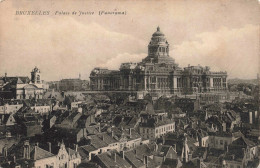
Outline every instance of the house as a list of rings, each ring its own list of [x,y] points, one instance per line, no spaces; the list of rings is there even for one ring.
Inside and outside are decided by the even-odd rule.
[[[15,100],[2,100],[0,103],[0,114],[5,114],[16,113],[19,109],[23,107],[23,103],[21,101]]]
[[[130,151],[125,151],[125,158],[128,162],[129,163],[131,164],[133,168],[146,168],[146,167],[145,163],[144,163],[136,157],[136,153],[135,152],[137,151],[133,150],[128,150]]]
[[[85,128],[91,125],[91,124],[95,124],[96,123],[95,120],[95,116],[93,115],[81,115],[81,117],[77,120],[76,127],[81,128]]]
[[[122,168],[132,168],[132,165],[125,160],[124,151],[121,153],[120,154],[115,151],[111,151],[107,152],[97,155],[93,158],[93,161],[99,165],[103,168],[119,167]]]
[[[8,126],[6,127],[10,126],[14,126],[16,123],[15,119],[13,115],[14,114],[0,114],[0,127],[3,126]]]
[[[39,143],[33,144],[32,144],[27,140],[25,140],[25,141],[13,146],[8,150],[9,154],[11,157],[11,159],[9,159],[4,163],[1,165],[5,167],[14,165],[18,167],[25,167],[46,168],[52,168],[61,167],[74,168],[81,163],[81,158],[77,150],[69,149],[71,148],[66,148],[63,142],[61,143],[57,152],[58,153],[52,153],[51,147],[50,149],[49,147],[49,151],[39,147]]]
[[[56,127],[65,128],[76,128],[77,121],[79,120],[82,114],[78,112],[67,112],[67,113],[59,117],[56,121],[57,121],[55,125]]]
[[[66,145],[69,144],[69,145],[73,144],[77,144],[79,142],[83,139],[87,137],[86,129],[82,128],[65,128],[57,127],[53,127],[45,132],[44,131],[43,138],[44,138],[50,142],[56,143],[61,141],[62,139]]]
[[[234,141],[228,146],[227,147],[227,153],[224,158],[223,163],[223,165],[229,168],[234,167],[247,167],[248,163],[258,158],[258,148],[257,144],[242,136]]]
[[[148,115],[144,114],[146,115],[141,116],[141,121],[139,125],[139,132],[143,139],[153,139],[158,138],[164,135],[169,132],[174,132],[175,130],[175,122],[162,116],[156,116]]]
[[[40,119],[38,115],[34,114],[18,114],[14,116],[14,117],[17,123],[17,132],[18,132],[27,137],[31,137],[37,134],[41,134],[42,132],[42,128]]]
[[[119,141],[119,148],[118,150],[120,151],[128,149],[132,149],[141,144],[142,140],[141,136],[135,130],[131,128],[127,129],[121,129],[114,127],[113,126],[111,133],[112,137],[118,141]]]
[[[159,165],[162,165],[165,161],[167,158],[169,162],[170,159],[176,159],[174,160],[178,159],[178,154],[177,156],[176,148],[175,150],[172,146],[168,145],[158,144],[160,145],[155,144],[155,150],[153,154],[154,155],[153,158],[155,162]]]

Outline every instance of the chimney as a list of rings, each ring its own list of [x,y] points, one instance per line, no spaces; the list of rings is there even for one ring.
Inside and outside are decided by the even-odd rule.
[[[136,157],[137,155],[137,150],[135,148],[133,151],[135,155]]]
[[[38,159],[36,158],[37,154],[37,146],[35,146],[34,159],[34,160]]]
[[[125,161],[125,157],[124,152],[126,151],[121,151],[121,156]]]
[[[245,152],[245,148],[242,148],[243,154],[247,153]]]
[[[78,144],[75,144],[75,150],[77,153],[78,149]]]
[[[176,144],[173,144],[173,149],[176,151],[174,152],[178,152],[176,150]]]
[[[99,129],[98,127],[99,131],[100,132],[101,132],[101,128],[100,124],[98,125]]]
[[[111,131],[111,135],[113,139],[114,136],[114,131]]]
[[[129,133],[131,139],[132,137],[132,128],[129,128]]]
[[[158,151],[158,146],[155,142],[155,149],[154,147],[155,152]]]
[[[24,143],[24,154],[23,152],[24,159],[30,159],[30,145],[28,140],[27,139]]]
[[[146,167],[150,167],[148,165],[148,156],[145,156],[144,154],[143,159],[143,164],[147,165],[146,166]]]
[[[7,151],[8,152],[7,144],[5,144],[5,146],[3,148],[3,152],[2,152],[4,156],[5,157],[9,156],[8,155]]]
[[[114,153],[114,160],[116,163],[116,153]]]
[[[229,152],[229,148],[227,144],[226,148],[226,152]]]
[[[51,142],[48,142],[49,150],[50,154],[51,152]]]
[[[7,74],[5,71],[5,75],[4,82],[6,82]]]
[[[189,162],[192,158],[192,154],[190,152],[188,155],[188,160]]]

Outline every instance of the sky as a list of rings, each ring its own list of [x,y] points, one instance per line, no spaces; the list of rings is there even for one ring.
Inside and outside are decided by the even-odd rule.
[[[170,45],[170,54],[181,67],[192,65],[210,66],[212,71],[227,71],[229,78],[239,78],[248,79],[255,78],[259,70],[260,37],[259,23],[260,17],[259,4],[257,0],[220,0],[216,1],[200,0],[195,1],[189,0],[164,0],[160,1],[152,0],[133,1],[123,0],[104,1],[100,0],[75,1],[69,0],[40,0],[36,1],[22,0],[1,0],[0,9],[0,77],[6,72],[8,76],[29,76],[32,69],[36,66],[41,70],[42,79],[46,81],[59,80],[65,78],[76,78],[81,74],[82,79],[88,79],[91,70],[96,67],[105,67],[111,69],[118,69],[123,62],[139,62],[147,56],[147,47],[153,34],[158,26],[165,35]],[[16,15],[16,11],[49,11],[50,15]],[[98,15],[98,11],[126,11],[126,15]],[[95,12],[95,15],[72,15],[72,11]],[[70,12],[70,15],[55,15],[56,12]]]

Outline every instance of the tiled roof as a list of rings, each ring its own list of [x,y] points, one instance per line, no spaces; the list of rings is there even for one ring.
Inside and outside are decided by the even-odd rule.
[[[30,152],[31,158],[33,158],[35,160],[39,160],[54,156],[55,156],[55,155],[45,150],[40,148],[41,147],[35,146],[31,153]],[[35,152],[36,150],[36,154],[35,156]]]
[[[66,148],[67,151],[70,156],[71,156],[77,153],[76,151],[70,148]]]
[[[126,152],[125,153],[125,157],[127,161],[135,167],[140,167],[144,166],[143,162],[137,158],[133,150]]]
[[[96,156],[101,160],[101,162],[104,164],[108,167],[116,167],[125,168],[130,167],[128,168],[132,167],[129,163],[114,151],[108,151],[110,152],[103,153],[99,155]],[[117,158],[114,160],[113,156]]]
[[[231,145],[234,146],[235,146],[248,147],[246,146],[251,147],[256,146],[256,144],[252,141],[251,141],[243,136],[239,138],[234,141],[233,141]]]

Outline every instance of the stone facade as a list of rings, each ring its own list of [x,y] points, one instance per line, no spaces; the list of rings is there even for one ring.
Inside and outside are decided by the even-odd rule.
[[[4,99],[28,99],[32,98],[41,99],[43,98],[44,86],[44,84],[42,83],[40,71],[36,66],[32,71],[31,74],[31,79],[30,79],[27,77],[7,77],[7,75],[6,73],[4,77],[0,77],[0,82],[4,84],[1,86],[0,87],[0,97]],[[11,95],[7,96],[5,96],[7,95],[2,93],[8,93]]]
[[[152,36],[151,40],[148,46],[148,56],[138,63],[122,63],[119,70],[110,70],[102,68],[94,68],[90,75],[90,89],[94,91],[134,91],[153,94],[186,94],[217,92],[222,92],[227,90],[227,72],[212,72],[209,67],[195,66],[189,66],[184,68],[180,68],[173,58],[169,54],[169,45],[164,35],[158,27],[156,32]]]

